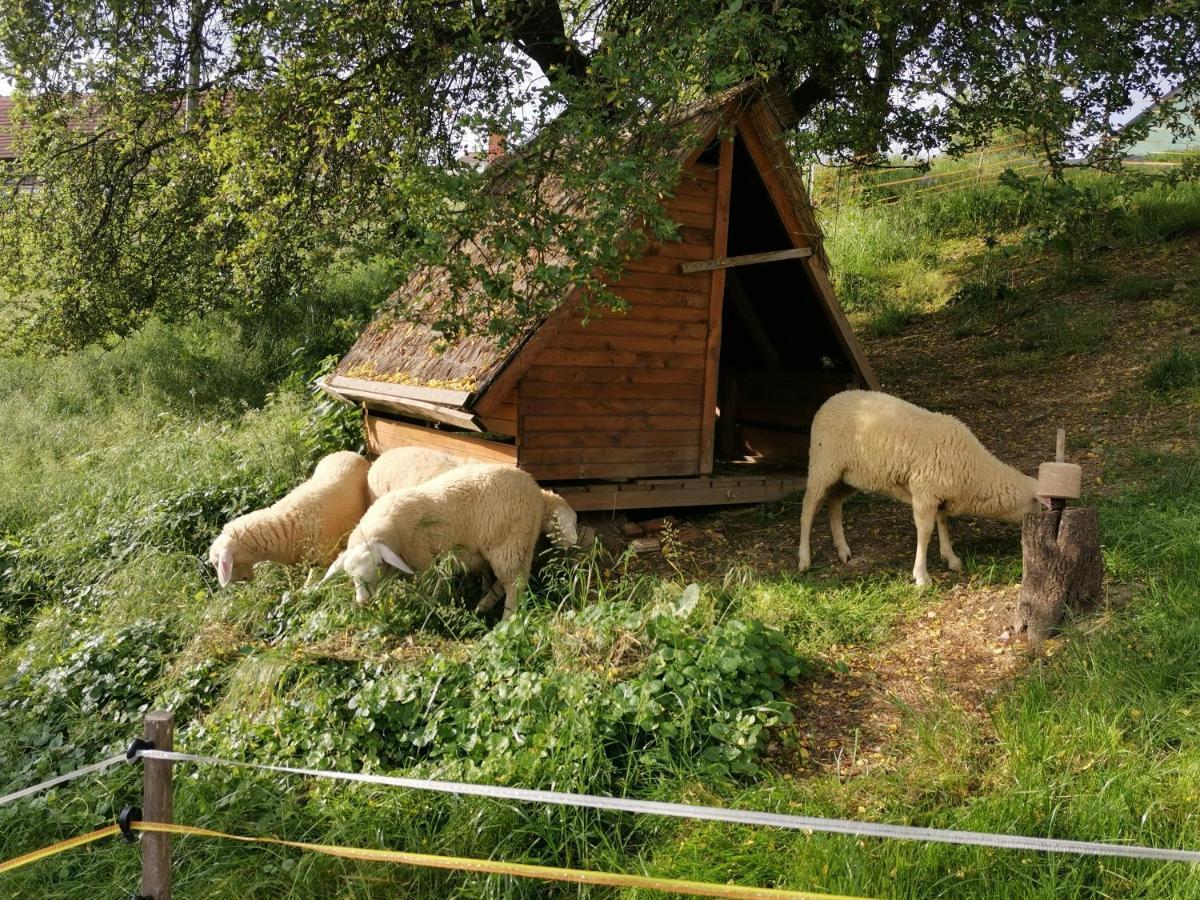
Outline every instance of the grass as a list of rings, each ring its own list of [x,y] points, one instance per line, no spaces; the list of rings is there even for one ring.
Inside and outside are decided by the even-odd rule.
[[[1200,387],[1200,351],[1179,347],[1175,347],[1167,354],[1154,362],[1149,368],[1144,379],[1145,388],[1155,393],[1169,394],[1190,389],[1194,391]]]
[[[1094,286],[1109,277],[1096,260],[1113,247],[1162,243],[1200,232],[1200,181],[1172,183],[1089,172],[1071,173],[1061,185],[1024,171],[1014,184],[1001,184],[992,170],[987,177],[956,190],[931,190],[919,181],[886,189],[900,175],[884,172],[868,179],[862,193],[868,203],[860,205],[852,196],[829,186],[823,193],[823,219],[839,300],[875,333],[883,337],[896,334],[925,315],[954,304],[964,285],[974,280],[991,296]],[[1126,280],[1113,299],[1129,302],[1172,291],[1169,276],[1155,274]],[[935,164],[931,174],[949,183],[974,170],[970,162],[946,160]],[[1050,271],[1026,272],[1015,264],[1021,256],[1049,251]],[[891,203],[871,202],[878,195],[899,198]]]
[[[1154,275],[1136,275],[1119,283],[1112,292],[1112,298],[1119,302],[1138,302],[1170,293],[1173,288],[1174,283],[1172,279],[1166,277]]]
[[[983,735],[972,721],[950,707],[910,719],[895,754],[896,768],[845,781],[772,776],[727,798],[740,806],[945,827],[1189,847],[1200,841],[1200,830],[1193,816],[1200,759],[1200,625],[1195,614],[1200,571],[1200,457],[1148,456],[1125,462],[1145,487],[1116,497],[1101,507],[1109,568],[1143,585],[1121,610],[1114,610],[1104,628],[1073,634],[1060,651],[1028,675],[994,706],[995,738]],[[901,843],[735,829],[714,825],[683,825],[655,859],[655,871],[685,871],[715,882],[751,872],[753,882],[873,896],[1036,897],[1195,896],[1200,876],[1189,867],[938,846],[916,848]]]
[[[1104,481],[1125,487],[1099,499],[1106,568],[1121,597],[994,698],[985,724],[947,699],[919,709],[898,704],[901,725],[885,756],[852,778],[790,766],[793,744],[811,723],[790,721],[789,699],[863,649],[879,647],[939,598],[913,589],[905,573],[773,575],[732,560],[724,577],[702,577],[696,598],[685,547],[673,576],[647,575],[600,552],[545,558],[523,614],[500,626],[466,609],[471,582],[448,569],[390,583],[367,609],[349,602],[344,583],[302,592],[304,573],[264,566],[254,582],[221,592],[202,561],[206,544],[227,517],[280,495],[324,452],[356,441],[345,420],[309,396],[303,385],[386,288],[386,273],[341,272],[301,315],[264,331],[221,320],[148,328],[118,347],[52,359],[0,358],[0,574],[0,792],[121,750],[150,706],[176,710],[179,747],[223,756],[936,826],[1174,846],[1200,845],[1195,809],[1200,762],[1200,459],[1194,450],[1113,449]],[[1200,876],[1192,868],[793,833],[299,781],[290,777],[206,768],[176,780],[176,819],[231,832],[871,896],[1026,897],[1199,896]],[[1029,259],[1051,271],[1063,251],[1049,245],[1012,254],[1032,200],[988,185],[956,196],[843,213],[831,241],[844,293],[879,334],[894,334],[938,308],[990,366],[1024,372],[1111,346],[1115,304],[1190,303],[1174,289],[1175,273],[1139,273],[1088,292],[1064,286],[1058,271],[1032,283],[1020,266]],[[608,897],[614,892],[358,862],[188,838],[176,842],[177,897]],[[106,823],[140,792],[133,767],[0,810],[0,860]],[[138,873],[135,849],[107,841],[0,877],[0,894],[73,900],[130,891]],[[1122,402],[1188,408],[1197,401],[1196,350],[1183,344],[1147,362],[1145,382]],[[1190,219],[1188,186],[1134,193],[1145,220],[1105,232],[1165,240]],[[1020,576],[1012,542],[976,543],[967,559],[973,587],[1011,587]],[[773,531],[795,527],[796,502],[755,509],[752,527]],[[1009,229],[989,245],[984,227]]]

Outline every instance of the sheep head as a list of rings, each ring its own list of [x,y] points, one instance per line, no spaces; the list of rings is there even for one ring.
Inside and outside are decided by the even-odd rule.
[[[578,544],[577,513],[563,498],[549,491],[543,491],[546,508],[544,527],[544,532],[562,546],[571,547]]]
[[[357,544],[342,552],[331,565],[317,587],[323,585],[339,572],[345,572],[355,584],[355,599],[360,604],[365,604],[371,599],[385,563],[407,574],[413,574],[414,570],[396,553],[378,539]]]
[[[1050,499],[1037,494],[1037,480],[1031,477],[1022,475],[1020,483],[1023,490],[1018,494],[1018,499],[1014,513],[1010,520],[1017,524],[1023,522],[1025,516],[1031,513],[1035,513],[1050,508]]]
[[[208,560],[215,570],[219,586],[223,588],[234,582],[253,579],[253,562],[238,559],[239,545],[235,538],[227,532],[222,532],[214,541],[209,549]]]

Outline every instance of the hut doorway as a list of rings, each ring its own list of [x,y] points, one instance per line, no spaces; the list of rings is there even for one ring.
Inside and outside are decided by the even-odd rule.
[[[725,273],[714,441],[715,462],[774,463],[793,468],[806,465],[810,423],[818,407],[832,394],[857,384],[855,370],[809,276],[807,259],[788,259],[729,268]],[[732,257],[789,249],[795,246],[742,139],[734,142],[727,254]]]

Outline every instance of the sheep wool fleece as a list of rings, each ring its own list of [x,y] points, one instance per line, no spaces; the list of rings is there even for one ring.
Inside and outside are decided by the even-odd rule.
[[[390,491],[417,486],[450,470],[472,462],[466,458],[436,450],[419,447],[397,447],[385,451],[371,465],[368,474],[368,485],[372,502]]]
[[[325,456],[316,466],[312,476],[270,507],[243,515],[227,523],[213,546],[215,552],[220,544],[234,549],[234,580],[244,579],[255,562],[268,561],[289,565],[303,562],[327,565],[336,557],[346,538],[367,510],[369,502],[367,480],[369,462],[359,454],[346,450]]]
[[[842,528],[842,502],[856,490],[881,493],[912,505],[919,538],[913,575],[920,584],[928,584],[924,551],[936,521],[941,554],[953,570],[962,567],[950,544],[947,516],[976,515],[1019,523],[1027,512],[1036,507],[1036,481],[993,456],[964,424],[952,416],[928,411],[898,398],[875,391],[847,391],[832,396],[818,411],[812,423],[808,481],[802,512],[800,558],[801,569],[807,568],[810,560],[809,542],[812,519],[827,495],[830,500],[830,522],[835,546],[844,562],[851,557]]]
[[[372,504],[349,538],[348,546],[377,541],[387,546],[417,571],[427,568],[442,554],[453,551],[473,569],[483,560],[506,589],[505,614],[512,612],[521,586],[528,578],[536,543],[543,529],[546,515],[546,499],[533,477],[513,466],[502,464],[471,464],[454,469],[417,487],[389,492]]]

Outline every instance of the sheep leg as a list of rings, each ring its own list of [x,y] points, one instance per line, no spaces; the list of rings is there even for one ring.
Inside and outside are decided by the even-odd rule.
[[[852,555],[844,534],[843,523],[843,505],[845,500],[854,493],[854,489],[844,484],[839,484],[830,490],[828,502],[829,506],[829,518],[833,542],[840,560],[844,563],[848,563]]]
[[[476,607],[476,612],[485,613],[491,610],[499,599],[504,590],[504,586],[502,582],[498,580],[493,581],[488,575],[481,575],[481,582],[484,592]]]
[[[502,620],[508,619],[515,610],[524,592],[525,582],[524,578],[518,577],[510,583],[505,585],[505,600],[504,609],[502,615]]]
[[[913,571],[913,576],[917,585],[923,587],[930,585],[931,580],[927,570],[927,551],[939,510],[936,503],[914,498],[913,509],[914,522],[917,530],[917,541],[916,554]]]
[[[537,534],[535,534],[530,542],[519,564],[519,570],[510,578],[505,580],[505,606],[502,618],[506,619],[515,611],[517,604],[523,595],[531,570],[536,549]]]
[[[811,556],[810,541],[812,524],[816,514],[834,482],[814,473],[813,469],[810,465],[809,480],[805,493],[802,506],[801,525],[801,534],[799,548],[799,571],[805,571],[811,566]]]
[[[505,600],[502,619],[508,619],[515,610],[523,592],[532,564],[537,535],[534,534],[526,547],[519,549],[511,548],[493,555],[485,557],[497,579],[497,585],[503,585]],[[494,598],[485,610],[490,608],[496,602]]]
[[[955,553],[951,544],[950,534],[948,528],[948,518],[944,511],[939,511],[936,518],[938,533],[940,555],[951,571],[958,572],[962,571],[962,561]]]
[[[491,610],[499,599],[494,587],[488,586],[475,607],[476,613],[485,613]]]

